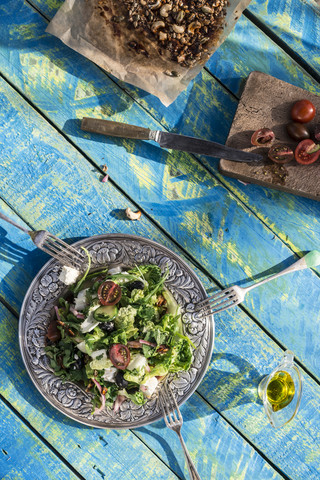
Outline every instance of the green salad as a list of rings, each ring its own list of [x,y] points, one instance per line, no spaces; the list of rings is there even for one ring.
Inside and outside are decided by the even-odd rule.
[[[46,351],[52,370],[63,380],[69,380],[85,386],[86,390],[93,394],[93,413],[97,413],[106,407],[110,407],[117,411],[124,400],[128,398],[138,405],[143,405],[152,394],[163,377],[170,373],[189,369],[192,362],[192,353],[194,346],[190,340],[183,332],[180,308],[171,294],[164,285],[166,277],[158,266],[149,264],[132,268],[125,271],[106,269],[85,275],[77,282],[71,286],[67,295],[59,300],[59,304],[55,308],[55,319],[49,324],[46,340]]]

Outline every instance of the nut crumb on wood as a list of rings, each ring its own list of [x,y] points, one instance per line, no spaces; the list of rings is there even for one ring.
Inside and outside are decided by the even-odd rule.
[[[125,211],[126,217],[131,220],[139,220],[141,216],[141,211],[133,212],[129,206]]]

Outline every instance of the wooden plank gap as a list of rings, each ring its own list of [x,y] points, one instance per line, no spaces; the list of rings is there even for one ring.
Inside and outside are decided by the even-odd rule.
[[[243,13],[248,20],[249,20],[258,28],[264,33],[276,44],[290,57],[303,69],[317,82],[320,83],[320,75],[318,72],[308,65],[308,63],[290,47],[267,26],[253,14],[248,10],[246,9]]]
[[[212,71],[205,66],[204,65],[204,69],[210,77],[214,79],[223,89],[226,92],[234,99],[238,101],[239,101],[240,96],[238,96],[234,93],[217,77],[212,73]]]
[[[80,473],[76,471],[74,467],[43,437],[15,408],[3,397],[0,392],[0,399],[10,410],[40,441],[50,450],[51,450],[54,455],[58,457],[65,466],[70,469],[71,472],[80,480],[86,480]]]
[[[283,350],[283,352],[288,348],[280,342],[263,324],[248,311],[246,307],[242,306],[241,302],[238,306],[239,307],[240,307],[243,312],[266,334],[277,346]],[[315,382],[319,385],[320,385],[320,380],[307,368],[301,363],[299,359],[295,357],[295,362],[300,368],[303,373],[309,376]],[[313,273],[319,276],[317,272],[313,271]]]
[[[0,295],[0,303],[2,303],[5,307],[6,309],[10,311],[15,318],[19,319],[19,313]]]
[[[170,463],[166,463],[160,455],[145,442],[141,436],[136,433],[134,429],[130,429],[130,431],[141,443],[145,445],[145,447],[149,449],[158,459],[160,461],[176,476],[178,480],[185,480],[185,477],[181,477],[173,470],[169,464]]]
[[[228,425],[247,443],[249,444],[254,451],[258,454],[278,473],[283,477],[283,480],[293,480],[289,477],[262,452],[250,439],[250,438],[243,434],[241,430],[236,426],[220,411],[215,407],[204,397],[197,391],[195,393],[208,405],[219,414]]]
[[[30,1],[29,0],[25,0],[25,4],[26,2],[33,10],[41,15],[47,22],[48,23],[50,22],[50,18],[45,15],[41,10]]]

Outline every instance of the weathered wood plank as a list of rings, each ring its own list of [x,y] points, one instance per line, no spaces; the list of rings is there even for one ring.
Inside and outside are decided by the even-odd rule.
[[[249,6],[248,11],[255,16],[280,39],[293,50],[300,59],[305,62],[320,75],[319,63],[320,59],[320,15],[319,2],[312,0],[292,0],[289,2],[280,2],[276,0],[268,0],[261,2],[258,0],[253,0]]]
[[[3,395],[36,430],[83,476],[88,480],[95,478],[111,478],[136,479],[145,478],[172,479],[177,477],[159,461],[158,457],[162,458],[178,476],[188,475],[179,442],[165,426],[163,421],[133,431],[108,431],[84,427],[65,417],[47,403],[37,391],[28,376],[20,357],[17,333],[17,321],[0,303],[0,352],[3,359],[0,369],[0,377]],[[191,455],[203,479],[215,477],[215,472],[221,469],[224,473],[219,478],[227,480],[231,477],[240,480],[247,469],[250,473],[246,478],[254,480],[260,476],[266,479],[278,479],[283,478],[248,444],[214,411],[196,394],[182,407],[185,423],[183,428],[184,436]],[[225,445],[220,443],[222,438],[233,452],[225,465]],[[157,454],[145,447],[144,442]],[[204,433],[200,440],[199,431]],[[139,452],[139,455],[132,455],[132,452]],[[22,438],[28,435],[22,432]]]
[[[1,400],[0,403],[1,425],[0,431],[1,435],[0,470],[1,480],[23,479],[28,480],[57,480],[74,480],[79,479],[79,476],[74,474],[67,465],[66,465],[42,442],[37,437]]]
[[[239,20],[232,32],[223,44],[214,54],[206,64],[206,68],[226,86],[235,95],[239,98],[241,94],[243,85],[250,72],[258,70],[273,76],[287,82],[308,90],[316,94],[320,94],[320,86],[303,68],[285,53],[280,47],[243,15]],[[285,2],[289,6],[293,2]]]
[[[73,141],[98,163],[108,161],[110,175],[133,197],[139,192],[139,204],[216,278],[223,284],[239,282],[287,259],[292,253],[262,223],[236,200],[190,156],[182,154],[169,154],[152,145],[119,140],[107,140],[81,133],[78,123],[71,123],[67,128]],[[22,28],[8,31],[9,45],[13,45],[16,32],[21,43],[20,57],[13,55],[1,64],[5,72],[54,122],[62,127],[71,119],[90,114],[100,116],[102,112],[110,118],[124,120],[123,114],[112,113],[127,107],[125,120],[131,123],[138,122],[156,128],[158,124],[143,110],[133,103],[111,81],[105,86],[108,79],[97,69],[84,59],[65,47],[58,48],[56,41],[43,35],[44,23],[30,8],[26,8],[21,16],[29,25],[33,25],[32,35],[21,34]],[[319,313],[316,308],[319,282],[310,272],[305,272],[296,277],[296,285],[289,297],[295,300],[289,303],[286,294],[279,300],[279,291],[287,292],[288,286],[287,279],[265,286],[263,296],[257,291],[252,292],[245,305],[255,315],[286,345],[293,349],[302,361],[317,375],[319,371],[314,359],[319,357],[316,346],[308,347],[306,331],[314,331],[316,323],[311,319],[318,318]],[[87,82],[87,89],[65,70],[77,64]],[[11,124],[4,124],[2,132],[7,136],[7,145],[13,144]],[[296,315],[297,307],[301,313],[289,337],[287,333],[288,325]],[[41,202],[41,198],[34,197],[35,191],[30,184],[30,207]],[[49,175],[46,171],[40,188],[45,189],[53,170]],[[55,110],[63,91],[65,108]],[[305,299],[311,285],[310,295],[316,300],[307,305]],[[11,11],[7,11],[8,18],[4,17],[4,26],[10,23]],[[10,146],[6,152],[3,162],[13,154]],[[39,155],[45,154],[46,146],[39,147]],[[45,52],[52,59],[47,63]],[[32,48],[37,42],[37,54]],[[224,93],[223,102],[229,97]],[[21,151],[19,155],[24,157],[25,153]],[[29,176],[24,172],[26,182]],[[213,95],[211,103],[217,99]],[[281,231],[282,237],[288,233]],[[8,55],[3,51],[4,59]],[[299,330],[299,336],[293,335]],[[255,245],[259,245],[259,253]]]
[[[241,330],[241,335],[234,339],[233,350],[232,348],[231,353],[234,353],[234,351],[239,351],[239,344],[243,350],[241,350],[241,357],[238,358],[243,358],[248,361],[249,358],[253,365],[268,365],[278,356],[279,350],[274,347],[269,350],[267,343],[262,343],[259,348],[259,353],[256,353],[257,346],[260,344],[257,342],[257,338],[254,333],[250,339],[250,341],[246,336],[247,332],[251,330],[254,326],[250,321],[247,325],[245,321],[246,318],[242,313],[240,317],[234,313],[233,313],[226,317],[224,315],[217,319],[221,321],[226,318],[226,329],[229,333],[234,331],[238,332],[239,326],[240,325],[247,327]],[[279,465],[284,465],[287,473],[291,473],[294,468],[294,462],[290,469],[286,447],[286,445],[284,449],[286,452],[285,456],[285,460],[279,458],[282,452],[278,451],[280,443],[281,437],[280,432],[276,438],[276,439],[271,447],[266,446],[263,436],[263,432],[259,431],[259,436],[258,440],[263,447],[261,448],[269,448],[268,453],[272,457],[273,452],[276,463],[277,461]],[[306,425],[303,425],[304,436],[305,435],[307,436],[303,438],[302,444],[306,446],[306,451],[308,446],[312,444],[309,436],[309,433],[311,437],[314,432],[309,430],[308,429],[310,425],[306,428]],[[63,232],[63,221],[56,223],[56,217],[58,214],[52,207],[48,215],[48,220],[49,218],[51,223],[54,217],[54,222],[57,226],[61,225],[61,232]],[[68,193],[67,189],[62,188],[58,196],[57,194],[55,200],[57,204],[62,199],[67,198]],[[105,229],[109,228],[107,221],[110,219],[102,219],[102,214],[96,216],[96,220],[100,221],[99,225],[104,226]],[[229,404],[234,405],[235,401],[233,396],[231,395],[227,399],[227,400],[224,406],[226,412],[228,410]],[[301,471],[297,472],[293,472],[292,476],[294,479],[294,475],[299,476],[309,472],[310,468],[308,464],[308,469]],[[243,422],[244,429],[242,430],[246,432],[249,431],[250,433],[250,428],[248,428],[248,418],[247,416]],[[225,340],[225,336],[220,340],[224,342],[224,350],[228,352],[228,348],[230,348],[230,338],[229,343]],[[82,228],[81,221],[84,217],[81,217],[81,213],[79,213],[78,224],[74,224],[79,228],[78,232]],[[316,477],[318,470],[317,464],[313,465],[311,470],[312,474]],[[19,205],[19,209],[23,210],[23,208],[16,196],[12,201]],[[25,208],[26,216],[31,220],[33,212],[28,212]],[[314,406],[311,405],[311,412],[309,418],[311,419],[314,414]],[[88,182],[90,182],[94,177],[97,181],[97,176],[92,175],[92,177],[88,177]],[[236,405],[236,409],[244,408],[239,401],[240,405]],[[71,236],[73,229],[73,225],[69,231]],[[297,455],[296,445],[292,447],[295,449],[295,455]],[[244,348],[242,345],[245,338],[246,344]],[[217,200],[222,201],[217,193]],[[49,152],[51,152],[52,144],[48,149]],[[292,435],[292,432],[293,431],[289,432],[289,439]],[[240,365],[240,361],[241,360],[237,359],[237,364]],[[67,212],[62,212],[65,214],[65,218],[67,218]],[[223,350],[219,348],[217,351],[222,352]],[[76,203],[80,200],[78,198],[74,204],[78,204]],[[207,388],[212,388],[211,383]],[[237,207],[234,207],[234,211],[237,211]],[[316,424],[312,424],[314,425],[316,429],[318,428]],[[261,414],[261,407],[258,406],[260,412]],[[236,411],[235,413],[235,417],[238,418]],[[153,231],[152,235],[157,235]],[[239,394],[239,389],[235,389]],[[270,437],[275,438],[270,433]],[[97,200],[100,201],[100,195]],[[42,173],[40,168],[39,174]],[[316,441],[318,437],[315,435]],[[245,370],[246,374],[249,371]],[[260,351],[262,349],[263,355]],[[288,438],[285,439],[289,442]],[[72,235],[75,235],[74,231]],[[257,332],[260,332],[259,328]],[[232,404],[232,398],[234,403]],[[43,218],[42,221],[45,223]],[[236,311],[239,312],[238,308]],[[68,175],[68,180],[70,177]],[[93,230],[94,225],[92,225]],[[48,202],[48,199],[45,200]],[[294,424],[291,425],[294,427]],[[169,212],[172,210],[168,210]],[[158,236],[155,238],[159,238]],[[250,378],[252,379],[252,375]],[[71,156],[71,150],[70,153]],[[49,179],[48,182],[49,185]]]
[[[114,231],[130,232],[135,229],[135,233],[155,239],[177,251],[177,247],[160,232],[144,217],[140,222],[130,223],[109,215],[110,207],[116,212],[123,209],[124,199],[112,185],[100,183],[99,172],[89,165],[76,150],[72,147],[15,94],[8,97],[9,100],[2,109],[13,113],[6,118],[15,118],[15,134],[25,138],[32,138],[31,145],[35,145],[37,150],[42,152],[35,162],[31,156],[31,165],[36,171],[32,174],[28,173],[29,165],[25,162],[21,162],[18,148],[12,153],[10,162],[4,157],[6,167],[6,179],[13,175],[13,165],[20,164],[20,180],[15,183],[18,192],[24,188],[26,192],[23,198],[5,187],[2,195],[8,195],[7,201],[31,223],[40,227],[50,226],[54,233],[69,237],[88,235],[95,233]],[[237,308],[227,316],[222,315],[217,318],[221,323],[226,319],[226,328],[228,335],[222,333],[222,323],[217,330],[219,336],[216,345],[217,353],[230,353],[231,340],[229,336],[234,336],[232,352],[237,352],[237,364],[241,365],[241,359],[245,359],[249,364],[254,365],[259,375],[280,355],[280,351],[253,321]],[[262,450],[266,456],[288,475],[292,473],[292,465],[287,455],[279,452],[279,442],[283,434],[273,432],[266,442],[264,438],[264,431],[267,426],[266,419],[256,440],[256,447]],[[310,445],[311,438],[315,438],[318,426],[314,423],[315,432],[302,426],[300,434],[306,446]],[[309,454],[308,448],[301,454],[301,447],[293,452],[300,469],[304,473],[305,455]],[[245,416],[242,427],[242,433],[251,435],[249,417]],[[225,408],[235,403],[234,390],[226,400]],[[14,303],[18,306],[22,298],[6,298],[6,301]],[[200,275],[206,287],[212,284],[209,278]],[[316,474],[318,467],[317,460],[310,470],[312,474]],[[263,420],[262,407],[258,403],[255,407]],[[6,85],[1,85],[1,93],[11,91]],[[291,457],[291,433],[285,438],[290,446]],[[19,276],[19,265],[13,267],[15,275]],[[192,443],[197,436],[193,430],[190,436]],[[17,407],[14,403],[15,393],[7,399]],[[310,416],[314,415],[314,406],[310,404]],[[238,415],[234,414],[233,421],[236,427]],[[237,409],[243,409],[241,398]],[[34,197],[37,191],[41,191],[39,198]],[[34,393],[34,386],[30,390],[30,398]],[[45,426],[41,425],[37,427],[42,432]],[[255,390],[259,381],[255,377],[255,386]],[[317,397],[317,386],[313,395]],[[61,205],[68,205],[68,208],[61,208]],[[14,233],[6,236],[11,239]],[[210,392],[204,391],[206,397]],[[30,158],[25,152],[25,158]],[[93,212],[88,217],[87,212]],[[12,353],[17,349],[17,343]],[[204,408],[199,406],[199,412]],[[224,463],[219,459],[218,464]],[[26,416],[25,410],[21,413]],[[214,468],[211,463],[210,469]]]
[[[256,389],[261,375],[268,373],[278,362],[281,356],[281,352],[244,313],[237,309],[237,315],[226,312],[217,319],[217,333],[215,352],[212,363],[198,391],[230,421],[245,434],[250,434],[249,438],[254,437],[256,446],[266,454],[292,479],[300,479],[305,473],[310,478],[317,479],[320,469],[318,457],[309,458],[313,443],[319,438],[319,429],[317,411],[320,391],[318,385],[306,378],[304,380],[304,392],[300,412],[295,420],[282,431],[275,431],[269,426],[257,397]],[[66,428],[74,427],[75,423],[61,415],[45,402],[35,389],[24,369],[19,353],[16,322],[12,315],[1,311],[2,324],[0,338],[1,357],[5,359],[3,366],[7,373],[1,376],[1,383],[5,397],[40,433],[45,432],[45,437],[57,449],[62,449],[58,438],[65,438],[65,432],[52,431],[52,426],[48,426],[47,421]],[[221,469],[217,466],[225,465],[225,475],[220,478],[230,479],[231,471],[239,472],[241,479],[244,471],[239,467],[249,461],[247,457],[247,447],[235,440],[233,433],[228,432],[229,438],[225,441],[228,429],[216,414],[194,395],[182,409],[185,420],[184,435],[195,461],[201,460],[205,452],[210,460],[201,466],[206,474]],[[163,422],[135,431],[151,448],[166,459],[178,475],[182,467],[179,445],[170,432],[160,432],[158,428],[165,428]],[[78,444],[84,449],[89,448],[90,439],[83,437],[88,431],[79,426],[76,438],[73,438],[74,430],[67,450],[71,447],[71,457],[67,458],[70,464]],[[277,478],[275,473],[270,473],[267,466],[254,459],[253,463],[246,467],[246,478],[269,478],[265,470]],[[234,461],[231,466],[225,459],[225,443],[229,445],[230,451],[239,453],[231,455]],[[38,409],[44,415],[40,420],[36,414]],[[104,437],[108,443],[114,445],[113,440],[108,437]],[[200,442],[199,431],[205,433]],[[37,409],[30,411],[30,404]],[[125,441],[130,443],[130,438],[126,437]],[[90,459],[88,468],[93,466]],[[81,473],[88,475],[89,470]],[[294,441],[299,435],[299,442]],[[168,452],[168,444],[172,450]],[[96,443],[96,438],[90,442]],[[60,453],[65,454],[65,448]]]
[[[175,474],[169,469],[130,431],[121,431],[93,429],[79,424],[66,417],[49,405],[35,388],[24,367],[19,350],[17,331],[18,321],[0,304],[1,319],[0,328],[0,345],[2,362],[0,368],[1,392],[3,396],[39,433],[45,439],[85,478],[89,480],[100,478],[122,478],[126,480],[142,478],[151,478],[152,473],[157,478],[165,480],[177,478]],[[27,428],[22,432],[22,437],[26,443],[29,434]],[[132,451],[138,451],[140,456],[132,455]]]
[[[26,292],[26,285],[30,284],[42,265],[47,261],[48,256],[35,247],[28,235],[13,227],[8,230],[8,224],[0,219],[0,273],[2,280],[0,287],[0,296],[7,299],[11,304],[12,308],[18,311],[21,305],[21,301],[24,297]],[[1,210],[4,214],[10,217],[19,224],[24,225],[20,218],[4,202],[0,200]],[[20,299],[18,303],[10,300],[15,298]],[[30,228],[27,224],[24,228]],[[19,271],[15,273],[17,266]]]

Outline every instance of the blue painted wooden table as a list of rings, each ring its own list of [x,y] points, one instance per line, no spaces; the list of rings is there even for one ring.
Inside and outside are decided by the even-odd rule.
[[[261,71],[316,94],[320,94],[320,9],[313,0],[253,0],[244,12],[233,31],[195,79],[171,106],[165,108],[157,98],[113,77],[45,32],[46,26],[62,4],[62,0],[0,0],[0,211],[31,229],[45,229],[69,241],[98,234],[119,232],[147,237],[167,246],[187,261],[202,281],[207,291],[252,280],[272,267],[278,271],[312,249],[320,249],[320,203],[300,197],[226,178],[219,173],[217,160],[183,153],[162,150],[149,143],[99,137],[80,131],[80,119],[85,116],[108,119],[202,137],[225,143],[245,81],[251,71]],[[320,478],[320,326],[320,271],[320,267],[279,279],[251,292],[240,306],[217,315],[215,345],[208,371],[196,391],[181,408],[184,419],[183,435],[192,458],[202,479],[232,480],[302,479],[315,480]],[[48,259],[20,230],[0,222],[0,390],[1,426],[0,479],[86,479],[181,479],[189,477],[178,438],[161,421],[133,430],[104,430],[86,427],[64,416],[47,403],[31,382],[21,358],[18,341],[18,317],[24,296],[33,278]],[[286,349],[292,350],[302,371],[304,384],[300,410],[293,421],[281,429],[275,429],[269,424],[257,395],[258,380],[277,365]],[[140,221],[125,221],[123,213],[127,207],[143,211]],[[109,181],[103,184],[103,165],[108,165]]]

